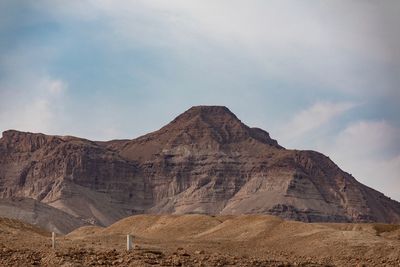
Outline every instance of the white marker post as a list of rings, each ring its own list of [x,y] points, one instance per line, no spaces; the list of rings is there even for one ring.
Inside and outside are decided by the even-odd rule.
[[[55,249],[56,243],[56,238],[55,240],[56,236],[55,232],[52,232],[52,249]]]
[[[127,251],[133,250],[132,249],[132,236],[128,234],[127,237]]]

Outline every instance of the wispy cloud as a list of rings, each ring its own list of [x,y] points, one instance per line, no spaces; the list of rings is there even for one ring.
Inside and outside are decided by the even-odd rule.
[[[392,125],[388,122],[384,120],[378,121],[361,121],[353,122],[337,135],[334,147],[343,149],[342,154],[347,155],[351,155],[355,157],[365,157],[363,158],[372,157],[386,153],[385,157],[393,156],[393,154],[400,153],[400,129]]]
[[[14,129],[35,132],[40,132],[57,133],[61,126],[58,117],[63,107],[64,98],[67,88],[67,84],[63,81],[51,78],[47,77],[35,77],[35,79],[24,80],[19,84],[14,84],[14,86],[5,88],[0,84],[1,94],[2,100],[0,110],[0,129]]]
[[[321,142],[320,149],[327,154],[343,169],[351,173],[360,181],[374,188],[384,192],[390,196],[400,200],[400,193],[398,189],[400,186],[400,129],[383,120],[384,121],[361,121],[355,122],[349,125],[339,133],[333,140]]]
[[[400,3],[392,1],[386,5],[376,3],[357,1],[353,2],[343,1],[316,3],[305,1],[282,0],[278,1],[255,1],[250,4],[239,1],[210,1],[192,2],[175,0],[166,2],[158,0],[125,2],[101,0],[103,1],[70,1],[68,5],[61,5],[52,1],[46,1],[45,9],[56,21],[94,21],[102,25],[95,36],[114,51],[144,47],[153,52],[157,50],[167,53],[188,69],[195,71],[228,62],[223,68],[227,68],[233,60],[240,60],[239,64],[251,64],[252,72],[271,79],[284,80],[299,87],[304,91],[324,91],[337,90],[343,94],[370,95],[379,95],[397,92],[393,87],[399,80],[396,75],[381,68],[384,64],[398,66],[400,58],[400,38],[398,25],[400,21],[395,11],[400,11]],[[201,80],[205,78],[200,73],[191,73],[192,79]]]
[[[333,120],[356,106],[356,103],[342,102],[337,103],[329,102],[316,102],[311,106],[303,110],[298,111],[288,123],[284,124],[278,132],[278,134],[284,143],[293,144],[305,139],[305,135],[314,135],[313,132],[318,131],[323,127],[324,127]]]

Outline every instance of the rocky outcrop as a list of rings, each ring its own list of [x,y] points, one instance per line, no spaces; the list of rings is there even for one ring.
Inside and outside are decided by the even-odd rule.
[[[199,106],[190,109],[159,130],[133,140],[115,140],[107,142],[96,142],[73,137],[52,136],[12,131],[5,131],[0,141],[0,198],[29,197],[61,210],[88,223],[106,225],[131,214],[148,213],[173,213],[240,214],[257,213],[278,215],[284,218],[303,221],[356,222],[378,221],[391,223],[400,221],[400,204],[386,197],[382,194],[357,182],[353,177],[339,168],[327,157],[317,152],[284,149],[263,130],[246,126],[231,112],[225,107],[213,106]]]

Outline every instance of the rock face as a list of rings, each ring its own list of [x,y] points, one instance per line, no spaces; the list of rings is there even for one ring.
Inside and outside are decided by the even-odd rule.
[[[320,221],[335,222],[377,222],[400,223],[400,203],[392,200],[380,193],[359,183],[350,175],[339,168],[327,157],[317,152],[284,149],[263,130],[246,126],[226,107],[212,106],[198,106],[190,109],[159,130],[133,140],[116,140],[105,142],[95,142],[74,137],[52,136],[14,131],[5,131],[0,141],[0,198],[16,197],[33,198],[91,224],[108,225],[119,219],[133,214],[148,213],[167,213],[172,214],[195,213],[218,214],[272,214],[288,219],[310,222]]]

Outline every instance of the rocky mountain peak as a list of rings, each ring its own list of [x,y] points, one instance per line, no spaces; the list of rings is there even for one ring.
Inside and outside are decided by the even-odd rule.
[[[187,140],[188,142],[209,141],[214,141],[219,144],[227,144],[240,142],[252,139],[254,139],[265,144],[281,148],[276,141],[270,138],[268,132],[257,128],[251,128],[244,124],[225,106],[194,106],[178,116],[170,123],[157,132],[157,136],[160,134],[169,136],[175,140]]]
[[[198,117],[200,117],[204,120],[210,121],[218,119],[218,120],[229,121],[239,123],[241,123],[239,119],[225,106],[194,106],[189,109],[174,119],[171,123],[182,123],[190,121]]]

